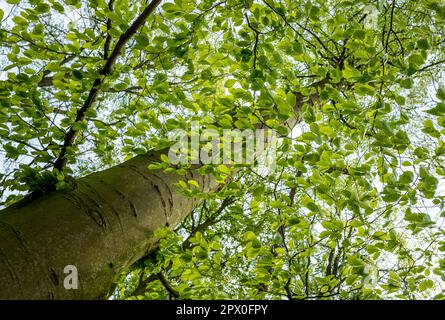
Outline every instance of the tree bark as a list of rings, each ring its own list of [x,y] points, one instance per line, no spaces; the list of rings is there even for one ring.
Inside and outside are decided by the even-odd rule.
[[[155,249],[157,241],[154,235],[155,230],[166,225],[173,227],[189,214],[197,203],[198,199],[185,197],[175,192],[175,183],[181,179],[193,179],[199,182],[205,192],[216,189],[217,185],[210,175],[202,176],[197,173],[195,168],[190,169],[186,175],[166,174],[159,170],[148,170],[147,166],[159,158],[159,152],[136,157],[124,163],[103,171],[91,174],[76,181],[73,189],[49,193],[30,201],[25,200],[5,209],[0,212],[0,299],[100,299],[106,297],[113,282],[120,273],[141,257]],[[78,270],[78,289],[64,289],[64,267],[73,264]]]

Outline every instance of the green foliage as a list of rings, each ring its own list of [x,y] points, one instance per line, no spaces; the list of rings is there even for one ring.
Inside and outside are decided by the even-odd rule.
[[[98,74],[117,42],[140,13],[145,2],[116,0],[111,11],[107,1],[7,1],[10,6],[0,11],[1,70],[0,95],[1,194],[4,204],[11,204],[26,192],[38,190],[45,192],[66,187],[66,175],[82,176],[154,149],[162,149],[171,145],[167,134],[176,129],[188,130],[192,120],[204,127],[249,129],[263,124],[276,130],[280,136],[275,171],[259,166],[232,167],[206,165],[200,171],[212,175],[225,186],[215,194],[204,193],[196,180],[185,178],[178,182],[178,193],[202,199],[201,204],[174,230],[158,230],[159,248],[155,255],[138,264],[120,279],[114,298],[167,299],[170,293],[155,274],[162,273],[183,299],[235,298],[262,299],[443,299],[445,238],[443,228],[444,217],[445,95],[442,71],[445,59],[444,35],[445,7],[439,0],[380,1],[376,23],[370,25],[364,9],[376,1],[307,0],[221,1],[164,1],[123,48],[109,75]],[[80,133],[66,150],[67,167],[56,174],[51,170],[71,128]],[[148,168],[186,174],[188,167],[172,167],[166,157]],[[80,117],[82,108],[97,88],[97,101]],[[294,118],[298,123],[291,133],[284,123]]]
[[[18,182],[22,184],[26,189],[24,190],[43,192],[43,193],[55,190],[55,187],[58,180],[56,175],[51,172],[47,171],[40,172],[37,170],[27,166],[22,166],[21,170],[16,176]]]

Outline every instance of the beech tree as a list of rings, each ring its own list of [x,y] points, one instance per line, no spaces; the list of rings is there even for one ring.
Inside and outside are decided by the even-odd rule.
[[[0,154],[1,158],[0,265],[0,299],[443,299],[445,282],[444,181],[445,88],[442,69],[445,64],[445,3],[435,0],[224,0],[127,1],[121,0],[8,0],[0,5]],[[177,141],[171,135],[179,129],[186,133],[187,147],[193,135],[193,124],[217,132],[267,129],[279,136],[275,147],[264,143],[274,160],[273,166],[243,144],[242,155],[254,157],[255,163],[189,161],[173,164],[170,154]],[[67,266],[76,267],[78,286],[66,288]],[[209,151],[214,145],[200,134],[200,150]],[[234,146],[222,138],[216,147]]]

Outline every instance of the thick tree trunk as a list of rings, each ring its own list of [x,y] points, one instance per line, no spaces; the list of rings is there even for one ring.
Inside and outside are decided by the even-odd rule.
[[[73,190],[53,192],[30,201],[22,201],[12,206],[0,211],[0,299],[100,299],[105,297],[117,276],[134,262],[155,249],[157,240],[154,236],[154,230],[166,225],[173,227],[186,217],[198,203],[200,199],[188,198],[177,193],[174,184],[181,179],[198,181],[204,193],[216,189],[217,184],[211,175],[201,176],[193,169],[189,170],[185,177],[174,174],[165,174],[161,170],[150,171],[146,168],[150,163],[158,161],[160,154],[168,151],[164,151],[138,156],[124,163],[109,169],[89,175],[76,181]],[[64,286],[64,267],[74,265],[78,269],[79,288],[67,290]],[[292,129],[299,120],[298,114],[304,101],[302,94],[297,94],[297,100],[294,109],[296,115],[283,123]],[[313,103],[318,97],[318,92],[307,96],[308,103]],[[312,85],[318,88],[324,86],[324,80]]]
[[[161,171],[148,171],[147,166],[160,155],[149,154],[142,156],[138,156],[122,164],[104,171],[98,172],[77,180],[72,190],[52,192],[32,201],[22,202],[0,211],[0,299],[98,299],[106,296],[113,282],[120,273],[138,259],[154,249],[157,241],[152,232],[165,225],[175,226],[192,210],[199,200],[179,195],[174,189],[174,183],[181,179],[193,179],[199,182],[205,192],[214,189],[216,185],[210,176],[201,176],[191,169],[185,177],[172,174],[166,174]],[[64,269],[68,264],[77,267],[79,280],[78,289],[64,289]]]

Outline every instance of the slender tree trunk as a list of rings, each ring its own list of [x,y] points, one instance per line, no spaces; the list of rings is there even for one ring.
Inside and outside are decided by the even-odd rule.
[[[205,192],[216,188],[216,184],[210,176],[200,176],[193,168],[183,177],[173,174],[166,174],[161,171],[148,171],[147,166],[159,157],[159,152],[136,157],[122,164],[77,180],[71,190],[52,192],[31,201],[23,201],[0,211],[0,299],[99,299],[106,296],[113,282],[122,271],[142,256],[154,250],[157,241],[152,233],[158,228],[167,225],[174,227],[192,210],[199,200],[179,195],[175,190],[174,184],[180,179],[193,179],[199,182]],[[64,278],[70,274],[64,274],[64,268],[68,265],[74,265],[78,271],[78,289],[64,289]]]

